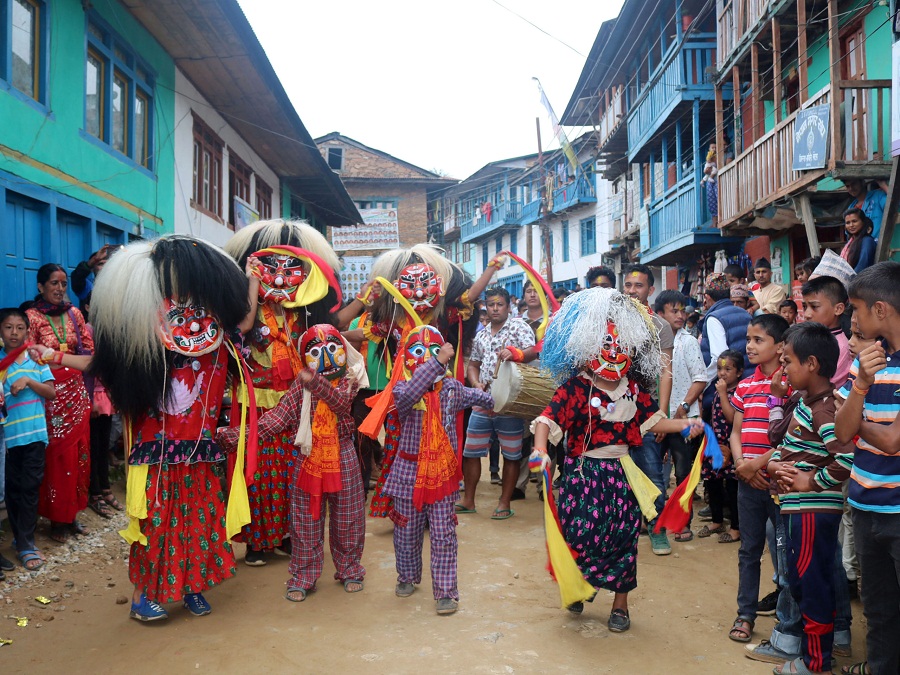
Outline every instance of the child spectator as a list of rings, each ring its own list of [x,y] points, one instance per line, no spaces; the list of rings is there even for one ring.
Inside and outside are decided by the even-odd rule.
[[[876,242],[872,235],[874,228],[873,222],[869,218],[860,208],[850,208],[844,214],[845,229],[849,239],[841,251],[840,257],[848,262],[853,267],[855,272],[858,273],[875,263]]]
[[[851,368],[851,379],[842,387],[845,402],[836,415],[835,433],[840,442],[849,442],[858,435],[847,498],[851,505],[856,549],[864,582],[861,589],[861,597],[868,624],[867,647],[868,665],[858,671],[893,675],[900,670],[900,642],[897,631],[900,621],[900,486],[895,477],[900,474],[900,398],[896,394],[900,373],[900,262],[885,261],[865,269],[850,282],[849,297],[860,333],[870,339],[878,337],[878,341],[862,350]]]
[[[731,401],[735,409],[730,445],[737,478],[741,481],[738,486],[738,506],[741,522],[741,543],[739,554],[738,614],[729,633],[730,640],[746,643],[750,641],[757,616],[761,558],[766,541],[766,522],[771,521],[774,528],[779,515],[778,507],[770,497],[768,477],[764,470],[772,454],[768,436],[770,384],[772,376],[779,367],[784,332],[790,327],[785,320],[776,314],[765,314],[752,319],[747,329],[746,352],[750,363],[756,366],[755,373],[738,384]]]
[[[796,405],[790,427],[766,468],[778,480],[784,532],[787,538],[788,567],[787,573],[791,594],[799,607],[802,623],[801,656],[783,665],[780,672],[831,672],[831,665],[836,607],[835,594],[835,564],[837,552],[837,535],[843,509],[841,485],[851,474],[853,444],[838,442],[834,430],[835,406],[832,383],[839,356],[837,341],[826,327],[813,321],[790,328],[786,334],[782,361],[787,379],[794,390],[803,392]]]
[[[790,325],[792,325],[797,322],[797,317],[798,315],[796,303],[790,299],[786,299],[780,303],[778,307],[779,313]]]
[[[711,423],[725,458],[723,466],[719,471],[713,470],[709,458],[704,458],[702,474],[709,497],[709,504],[712,521],[698,532],[700,539],[717,534],[719,543],[734,543],[740,541],[739,511],[737,501],[738,485],[729,448],[729,439],[731,435],[734,410],[730,400],[743,374],[744,358],[740,352],[730,349],[722,352],[718,357],[716,390],[717,396],[713,399]],[[726,528],[724,522],[724,508],[727,504],[730,512],[730,527]]]
[[[4,427],[7,448],[6,497],[8,516],[15,540],[18,558],[27,571],[36,571],[44,565],[45,561],[35,544],[34,535],[38,513],[39,490],[44,476],[45,450],[48,440],[44,401],[55,399],[54,378],[47,365],[40,365],[31,359],[27,351],[23,351],[7,369],[3,382],[3,395],[6,402],[8,415]],[[0,310],[0,337],[3,341],[4,350],[0,350],[0,360],[24,345],[29,333],[29,320],[24,312],[14,308]]]
[[[745,270],[739,265],[735,264],[731,264],[725,267],[724,273],[730,286],[741,285],[746,284],[746,277]]]
[[[701,314],[694,312],[686,317],[685,322],[685,330],[694,337],[699,339],[700,333],[699,323],[701,319]]]
[[[732,284],[729,289],[730,293],[730,299],[733,305],[742,309],[749,310],[750,293],[746,285],[740,284]]]
[[[818,276],[805,283],[801,290],[803,297],[804,315],[806,321],[818,322],[831,330],[839,345],[840,355],[832,381],[836,389],[846,382],[853,359],[850,353],[847,338],[842,329],[842,318],[847,306],[848,298],[846,287],[837,279],[829,276]]]
[[[794,269],[795,279],[802,284],[807,282],[822,259],[821,256],[816,256],[805,259],[797,264]]]

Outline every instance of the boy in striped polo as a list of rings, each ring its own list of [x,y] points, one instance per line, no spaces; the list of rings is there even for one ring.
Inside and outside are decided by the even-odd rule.
[[[739,383],[731,400],[735,413],[730,444],[738,480],[738,505],[741,527],[741,544],[738,556],[739,562],[738,613],[728,637],[737,642],[746,643],[750,641],[757,614],[761,564],[760,560],[766,543],[766,523],[770,520],[775,527],[780,512],[769,492],[769,479],[764,469],[773,452],[768,439],[769,413],[771,405],[771,378],[780,365],[783,336],[789,325],[779,314],[762,314],[751,321],[747,329],[747,357],[756,368],[752,375]]]
[[[849,294],[860,333],[866,338],[879,340],[861,351],[851,370],[852,383],[844,388],[846,401],[837,415],[835,431],[839,441],[848,442],[858,435],[856,452],[848,490],[848,500],[851,506],[857,555],[864,580],[861,595],[868,624],[867,643],[868,671],[876,675],[897,675],[900,671],[900,642],[897,638],[900,624],[900,262],[884,261],[866,269],[851,281]]]
[[[835,575],[838,547],[838,530],[843,512],[842,484],[850,475],[854,445],[839,443],[834,431],[835,401],[831,379],[835,374],[840,355],[839,344],[826,326],[815,322],[806,322],[791,327],[786,333],[782,358],[784,372],[792,388],[803,393],[794,410],[792,421],[781,444],[774,452],[767,466],[769,474],[776,477],[780,490],[781,515],[787,540],[788,567],[787,574],[791,594],[799,607],[802,620],[801,656],[781,666],[780,673],[830,672],[834,640],[835,594]]]

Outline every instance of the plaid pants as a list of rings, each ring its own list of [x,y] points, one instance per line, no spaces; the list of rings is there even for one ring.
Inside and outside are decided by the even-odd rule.
[[[457,516],[454,509],[455,495],[451,495],[433,504],[424,506],[422,511],[417,511],[411,500],[394,497],[392,520],[395,524],[393,538],[398,576],[398,582],[420,584],[422,579],[422,555],[426,521],[429,526],[430,551],[433,592],[435,599],[448,598],[459,600],[457,581],[457,561],[458,545],[456,533]]]
[[[329,541],[332,558],[336,569],[335,580],[364,580],[365,570],[360,561],[363,553],[365,533],[365,501],[359,462],[352,442],[341,441],[340,456],[342,488],[338,493],[326,493],[322,500],[322,510],[319,518],[314,518],[309,511],[309,494],[295,487],[292,491],[291,498],[291,523],[292,553],[289,568],[290,578],[287,588],[308,590],[313,589],[322,571],[324,563],[324,528],[326,511],[330,512],[329,527]],[[296,463],[293,484],[295,486],[302,461]]]

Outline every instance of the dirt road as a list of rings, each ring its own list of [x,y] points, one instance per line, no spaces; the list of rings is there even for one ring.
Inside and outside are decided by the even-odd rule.
[[[673,545],[672,556],[654,557],[644,536],[640,542],[638,588],[631,596],[632,629],[624,634],[610,634],[605,627],[612,597],[603,592],[578,618],[560,609],[557,588],[546,572],[540,505],[531,486],[526,500],[513,503],[517,515],[506,521],[489,520],[499,488],[483,482],[478,490],[478,514],[459,517],[461,611],[450,617],[436,616],[429,579],[408,599],[397,598],[390,521],[369,519],[364,562],[368,571],[365,591],[349,595],[331,578],[334,571],[329,559],[317,591],[299,605],[283,600],[288,559],[278,557],[262,568],[248,568],[239,560],[238,576],[205,595],[214,607],[212,615],[197,619],[173,604],[169,621],[147,626],[128,619],[128,606],[115,601],[130,595],[126,564],[127,548],[109,524],[88,512],[83,516],[95,529],[94,535],[63,547],[40,538],[38,543],[52,561],[40,572],[27,576],[19,567],[0,588],[0,637],[15,641],[0,649],[0,667],[4,672],[55,673],[265,672],[270,673],[709,673],[771,673],[771,666],[744,659],[742,646],[727,640],[726,631],[734,617],[737,545],[719,545],[714,538]],[[854,603],[854,652],[861,657],[864,651],[861,607]],[[775,618],[760,617],[754,639],[767,639]],[[8,616],[28,617],[29,625],[21,628]],[[33,600],[39,594],[53,599],[46,607]],[[764,559],[764,574],[770,577],[772,568]],[[2,550],[10,557],[8,534]],[[763,594],[773,587],[764,579]]]

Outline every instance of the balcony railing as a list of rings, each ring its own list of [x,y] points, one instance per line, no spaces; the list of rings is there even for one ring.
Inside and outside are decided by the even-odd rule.
[[[470,218],[461,222],[461,240],[465,242],[477,238],[503,226],[518,224],[522,214],[522,204],[518,201],[510,201],[493,205],[490,219],[483,215],[476,219]]]
[[[672,52],[667,63],[660,68],[649,86],[645,89],[632,106],[627,120],[628,130],[629,157],[633,157],[637,150],[643,146],[654,131],[660,127],[678,100],[687,98],[689,94],[706,94],[705,98],[713,99],[714,89],[706,80],[707,69],[714,66],[716,48],[714,34],[696,34],[692,42],[686,43],[683,47]]]
[[[541,199],[537,198],[529,202],[523,206],[522,213],[520,220],[520,225],[527,225],[536,222],[540,219],[540,213]]]
[[[695,175],[691,174],[685,177],[659,202],[649,208],[649,248],[655,248],[699,228],[708,218],[704,199],[701,209],[698,214],[698,201],[699,197]]]
[[[579,204],[588,203],[596,203],[597,200],[596,195],[590,180],[585,176],[581,175],[574,181],[554,190],[553,195],[553,211],[558,213]]]
[[[718,23],[717,37],[718,41],[718,68],[721,69],[747,33],[752,30],[767,13],[774,0],[723,0],[719,0],[717,13]]]
[[[793,171],[793,136],[797,115],[796,111],[746,150],[731,163],[721,168],[718,175],[719,219],[721,226],[727,226],[739,217],[792,193],[821,177],[821,171]],[[884,160],[889,154],[888,143],[890,118],[890,81],[883,80],[865,81],[839,81],[838,88],[841,99],[840,120],[830,120],[828,151],[831,155],[831,137],[837,133],[838,158],[829,157],[828,167]],[[828,85],[805,104],[803,108],[826,104],[831,100],[832,86]]]
[[[625,92],[624,85],[620,85],[615,91],[606,110],[600,120],[599,127],[599,148],[604,145],[614,132],[618,131],[620,127],[624,122],[626,117],[625,100]]]

